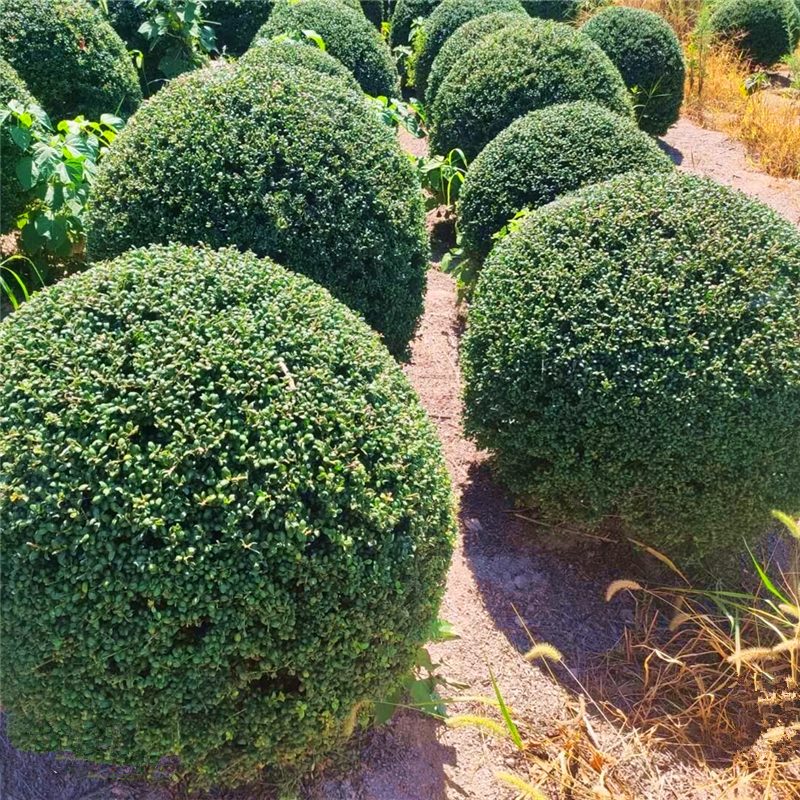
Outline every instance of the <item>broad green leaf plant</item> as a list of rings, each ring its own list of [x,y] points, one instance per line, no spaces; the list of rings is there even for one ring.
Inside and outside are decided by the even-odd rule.
[[[139,26],[139,31],[150,43],[150,53],[161,43],[166,44],[166,51],[159,61],[158,69],[169,79],[196,68],[203,66],[211,53],[218,51],[216,37],[211,22],[204,17],[206,0],[134,0],[135,7],[144,9],[154,15]]]
[[[46,113],[37,106],[26,107],[12,99],[7,106],[0,106],[0,125],[9,125],[11,137],[20,151],[16,169],[16,176],[23,190],[32,194],[33,201],[17,219],[17,226],[21,231],[21,246],[28,254],[35,255],[41,252],[65,258],[84,242],[82,215],[98,163],[106,148],[112,143],[123,123],[121,119],[111,114],[103,114],[99,122],[86,120],[82,116],[60,122],[54,127]]]

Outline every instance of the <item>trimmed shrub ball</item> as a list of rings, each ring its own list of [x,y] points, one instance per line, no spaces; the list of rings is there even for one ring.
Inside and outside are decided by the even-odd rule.
[[[39,293],[0,326],[0,348],[13,353],[0,378],[4,406],[0,414],[0,540],[3,549],[2,634],[16,645],[2,649],[3,695],[12,743],[25,751],[71,750],[79,759],[140,765],[170,753],[204,785],[230,785],[257,777],[262,766],[276,767],[318,758],[347,734],[348,719],[364,703],[381,697],[407,672],[437,613],[453,546],[454,520],[449,480],[435,432],[405,376],[363,321],[310,280],[249,254],[174,245],[130,252]]]
[[[287,66],[299,67],[331,77],[338,78],[357,93],[361,92],[360,86],[351,72],[339,61],[317,47],[307,47],[293,40],[278,41],[269,39],[255,40],[254,44],[240,60],[240,64],[260,64],[264,66],[277,62]]]
[[[443,0],[398,0],[391,21],[390,42],[392,47],[403,45],[409,45],[410,41],[412,22],[419,17],[428,17],[433,10],[440,4]]]
[[[479,262],[488,254],[493,244],[492,235],[499,231],[520,210],[537,208],[586,185],[601,182],[628,171],[667,172],[673,169],[672,161],[655,143],[630,120],[590,102],[583,101],[549,107],[532,112],[514,122],[486,146],[471,165],[460,193],[458,213],[463,245],[469,256]]]
[[[525,13],[519,0],[444,0],[431,14],[426,20],[419,36],[414,43],[415,51],[413,59],[414,86],[423,96],[426,91],[431,68],[442,47],[453,33],[463,24],[478,17],[495,12],[510,12]]]
[[[617,6],[605,9],[589,20],[582,29],[606,54],[619,70],[625,83],[633,94],[634,108],[640,128],[652,134],[661,136],[678,120],[684,92],[685,65],[681,47],[676,35],[668,23],[656,13],[643,9]]]
[[[574,20],[578,15],[582,7],[582,0],[521,0],[522,4],[525,8],[526,12],[532,17],[553,20],[561,22],[566,22]]]
[[[757,63],[766,66],[772,65],[796,47],[800,33],[800,11],[791,0],[726,0],[718,6],[709,19],[709,30],[719,38],[734,41],[743,54]]]
[[[5,233],[14,228],[16,219],[21,214],[32,199],[32,193],[24,190],[16,175],[16,166],[23,152],[13,140],[10,133],[10,123],[6,123],[0,131],[0,148],[2,155],[0,162],[0,233]],[[11,100],[15,100],[27,108],[39,104],[29,92],[25,83],[7,61],[0,57],[0,104],[7,105]]]
[[[193,244],[203,240],[216,248],[228,244],[272,258],[328,287],[336,297],[364,315],[369,324],[382,333],[391,352],[403,356],[421,313],[428,253],[423,200],[413,168],[389,128],[380,122],[363,96],[340,79],[252,56],[242,64],[216,67],[182,76],[152,98],[127,125],[101,163],[87,210],[87,251],[92,260],[110,259],[134,246],[175,241]]]
[[[281,34],[308,29],[313,30],[323,38],[328,53],[341,61],[355,76],[364,91],[373,96],[397,96],[399,92],[398,77],[391,53],[379,34],[360,11],[348,7],[337,0],[298,0],[294,3],[282,2],[275,7],[268,21],[257,34],[257,38],[273,38]]]
[[[433,62],[428,79],[425,97],[426,105],[430,108],[435,100],[439,88],[457,61],[476,44],[488,36],[511,25],[517,24],[528,19],[526,14],[498,12],[478,17],[460,26],[445,42]]]
[[[117,113],[124,118],[134,112],[142,98],[137,75],[124,43],[98,11],[85,0],[1,0],[0,5],[0,53],[19,74],[54,122],[81,114],[88,119],[98,120],[103,113]]]
[[[774,508],[800,514],[800,274],[800,233],[763,204],[710,180],[674,173],[664,174],[629,173],[533,212],[492,251],[480,276],[471,307],[463,351],[467,432],[482,446],[492,451],[503,480],[513,492],[536,503],[548,519],[605,523],[679,561],[681,567],[713,569],[742,551],[742,539],[762,535]]]
[[[455,148],[461,148],[470,161],[482,148],[514,120],[530,111],[554,104],[579,100],[592,100],[626,116],[632,116],[632,107],[628,92],[617,69],[595,43],[567,25],[530,19],[523,24],[498,31],[475,45],[456,62],[438,92],[430,113],[433,121],[431,140],[432,153],[446,154]]]

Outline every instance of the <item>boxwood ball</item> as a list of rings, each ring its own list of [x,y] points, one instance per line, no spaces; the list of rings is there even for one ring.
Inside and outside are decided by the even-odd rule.
[[[711,180],[675,173],[623,175],[541,208],[498,244],[485,263],[469,312],[463,355],[467,433],[493,454],[503,482],[516,494],[536,504],[548,519],[605,524],[672,557],[683,568],[716,574],[767,528],[773,508],[800,513],[800,262],[800,235],[795,227],[762,204]]]
[[[591,100],[623,115],[632,116],[633,112],[628,92],[617,69],[594,42],[568,25],[531,19],[519,25],[503,29],[488,36],[470,49],[457,61],[440,87],[430,112],[432,120],[431,147],[433,152],[445,155],[455,148],[462,148],[470,161],[498,134],[517,118],[530,111],[550,105],[579,100]]]
[[[102,113],[117,114],[125,118],[134,112],[142,100],[137,75],[125,45],[99,11],[86,0],[0,0],[0,56],[10,63],[54,122],[81,114],[88,119],[99,120]]]
[[[682,50],[676,35],[668,23],[659,15],[649,10],[618,6],[605,9],[590,19],[582,29],[606,54],[620,71],[624,81],[632,93],[637,120],[642,129],[654,135],[662,135],[678,120],[684,92],[685,66]]]
[[[672,160],[632,121],[587,100],[545,107],[519,118],[487,145],[471,165],[460,193],[458,209],[459,227],[463,237],[463,246],[472,258],[481,261],[493,246],[493,237],[518,211],[535,209],[583,186],[604,181],[616,175],[635,170],[666,172],[673,169]]]
[[[417,178],[391,130],[379,121],[363,96],[342,79],[259,55],[257,46],[238,65],[219,66],[180,77],[152,98],[126,126],[100,165],[87,212],[88,252],[93,261],[114,257],[134,246],[175,241],[191,244],[203,241],[215,247],[230,245],[270,257],[324,285],[382,333],[391,352],[404,356],[420,315],[429,255],[423,201]]]
[[[200,787],[232,785],[258,777],[261,767],[279,767],[320,758],[347,733],[348,720],[363,703],[382,697],[409,668],[437,613],[453,543],[454,521],[449,481],[435,432],[403,372],[363,321],[316,284],[271,262],[236,250],[170,245],[134,250],[44,290],[0,325],[0,349],[11,354],[0,379],[4,401],[0,415],[0,542],[3,554],[0,621],[5,642],[0,657],[10,740],[19,750],[64,751],[101,763],[144,765],[171,753]]]

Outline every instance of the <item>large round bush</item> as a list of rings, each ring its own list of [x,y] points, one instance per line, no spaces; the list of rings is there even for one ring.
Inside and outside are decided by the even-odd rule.
[[[585,185],[601,182],[620,174],[634,170],[665,172],[673,169],[672,162],[646,134],[638,129],[633,121],[590,102],[583,101],[552,106],[532,112],[514,122],[486,146],[470,167],[461,191],[458,212],[464,248],[471,257],[479,262],[487,255],[493,244],[492,235],[499,231],[519,210],[537,208]]]
[[[2,648],[3,692],[11,740],[19,750],[64,750],[100,762],[142,764],[172,753],[204,783],[230,784],[257,775],[259,765],[277,766],[320,755],[340,738],[348,716],[363,701],[379,698],[408,668],[437,611],[452,548],[453,521],[449,482],[435,433],[405,376],[364,323],[315,283],[250,254],[173,245],[134,251],[43,291],[0,326],[0,348],[12,354],[0,378],[3,406],[0,416],[0,540],[3,549],[2,634],[14,647]]]
[[[409,44],[412,24],[419,17],[426,18],[443,0],[398,0],[391,19],[391,25],[390,40],[392,47]]]
[[[624,115],[632,115],[631,102],[619,72],[595,43],[567,25],[531,19],[522,24],[494,33],[474,46],[457,61],[438,91],[431,113],[433,124],[431,143],[433,152],[445,154],[454,148],[461,148],[469,159],[475,158],[482,148],[515,119],[532,110],[554,104],[579,100],[592,100]]]
[[[146,104],[122,132],[100,165],[87,212],[88,252],[93,261],[113,257],[134,246],[178,240],[191,245],[201,240],[217,247],[228,244],[268,256],[326,286],[384,335],[389,350],[403,355],[421,314],[428,250],[422,195],[411,165],[389,129],[380,123],[361,93],[355,93],[342,80],[252,56],[238,70],[232,65],[192,73],[174,81]]]
[[[3,124],[0,134],[0,149],[2,153],[0,164],[0,233],[5,233],[13,228],[17,217],[21,214],[32,198],[31,193],[24,190],[16,175],[16,166],[23,152],[13,140],[10,131],[12,123],[10,121]],[[27,108],[38,104],[28,90],[24,82],[13,68],[4,59],[0,58],[0,104],[6,106],[12,99]]]
[[[432,66],[442,47],[454,32],[462,25],[478,17],[495,12],[512,12],[525,13],[519,0],[446,0],[429,15],[422,27],[420,35],[415,41],[415,51],[413,60],[414,84],[416,90],[424,95],[428,84],[428,79]]]
[[[285,1],[276,5],[268,21],[257,34],[257,38],[272,38],[281,34],[311,29],[320,35],[325,43],[327,52],[342,62],[354,74],[365,93],[375,96],[398,96],[398,77],[391,53],[379,34],[360,10],[347,7],[341,0],[302,0],[292,3]]]
[[[5,58],[18,73],[54,121],[81,114],[90,119],[98,119],[104,113],[118,113],[123,117],[133,113],[142,98],[136,73],[124,43],[98,11],[85,0],[1,0],[0,5],[0,57]]]
[[[460,26],[445,42],[433,62],[428,79],[425,100],[429,108],[433,105],[439,88],[455,64],[468,50],[491,34],[527,19],[525,14],[502,12],[496,12],[480,16]]]
[[[361,0],[361,7],[364,14],[371,23],[380,31],[384,20],[384,7],[383,0]]]
[[[266,66],[270,64],[279,63],[286,66],[297,67],[331,77],[339,78],[355,92],[361,92],[360,86],[351,72],[339,61],[324,51],[316,47],[307,47],[292,39],[278,41],[273,39],[257,39],[245,55],[241,58],[240,63],[244,65],[252,64]]]
[[[601,48],[619,70],[626,85],[631,90],[637,119],[640,127],[651,134],[662,135],[678,120],[684,92],[685,64],[680,43],[670,25],[659,15],[649,10],[618,6],[605,9],[590,19],[583,28],[583,32]]]
[[[800,36],[800,11],[791,0],[725,0],[714,11],[709,20],[709,30],[719,38],[734,41],[744,54],[757,63],[768,66],[794,50]]]
[[[800,237],[796,228],[763,205],[713,181],[685,175],[631,173],[591,187],[533,213],[494,249],[483,269],[471,308],[463,353],[467,430],[481,446],[493,451],[503,479],[513,492],[536,502],[548,518],[606,523],[688,565],[703,563],[710,567],[741,551],[742,539],[762,533],[774,508],[800,513],[800,275]]]

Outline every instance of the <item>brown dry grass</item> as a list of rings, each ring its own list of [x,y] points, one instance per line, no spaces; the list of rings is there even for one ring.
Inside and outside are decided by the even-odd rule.
[[[619,591],[633,591],[639,600],[636,627],[627,630],[623,642],[596,672],[591,688],[609,713],[616,713],[628,728],[647,732],[681,756],[706,770],[720,797],[735,797],[738,790],[757,798],[800,798],[800,608],[797,562],[791,572],[778,571],[779,581],[763,577],[757,592],[699,592],[688,588],[645,590],[630,582],[621,581],[609,587],[609,600]],[[800,535],[795,524],[793,528],[800,549]]]
[[[769,90],[756,91],[749,96],[744,87],[745,81],[752,72],[751,65],[739,55],[733,47],[724,45],[709,47],[707,43],[696,42],[687,48],[688,71],[683,112],[700,125],[721,131],[744,143],[755,164],[766,173],[778,177],[800,178],[800,99],[781,95]]]
[[[688,68],[683,113],[703,127],[721,131],[744,144],[755,165],[768,174],[777,177],[800,178],[800,95],[783,96],[771,90],[756,92],[749,96],[744,89],[745,80],[756,69],[729,44],[715,43],[704,30],[703,0],[615,0],[615,4],[651,10],[664,18],[675,31],[684,48]]]

